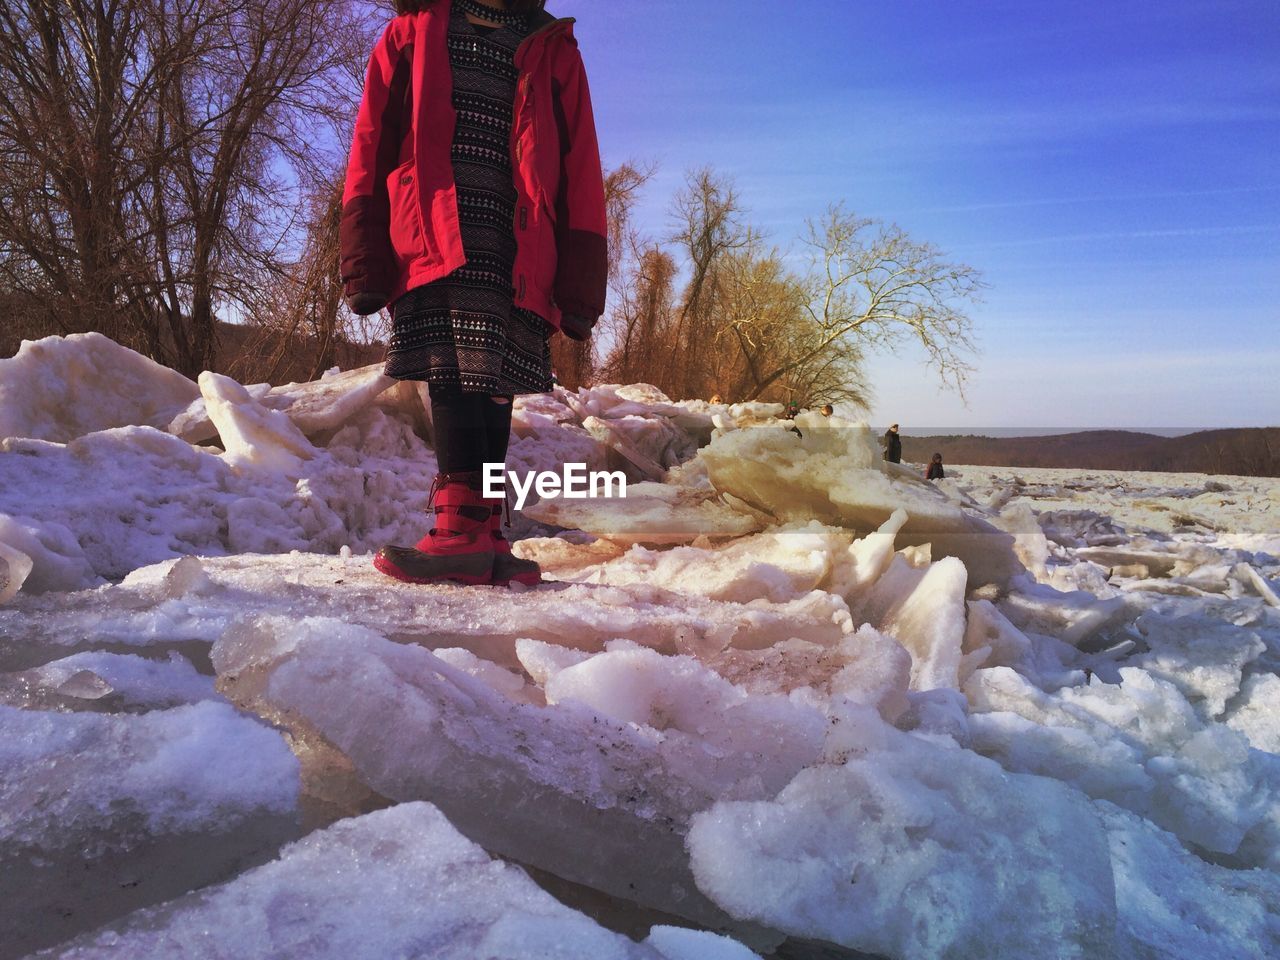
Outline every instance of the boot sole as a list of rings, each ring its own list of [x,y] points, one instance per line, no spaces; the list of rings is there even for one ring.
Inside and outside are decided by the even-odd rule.
[[[542,579],[540,575],[526,574],[519,574],[508,578],[500,579],[495,579],[491,582],[497,586],[508,586],[512,583],[519,583],[526,586],[537,586],[547,582]]]
[[[381,573],[402,582],[427,585],[445,582],[453,582],[471,586],[488,585],[493,583],[491,576],[480,576],[461,573],[457,573],[428,577],[415,576],[404,571],[398,567],[381,553],[377,553],[373,560],[373,566]]]
[[[519,583],[526,586],[536,586],[546,582],[541,576],[540,567],[533,570],[527,570],[507,576],[498,574],[499,568],[506,565],[506,558],[516,559],[511,555],[510,547],[499,551],[496,545],[499,541],[495,541],[495,553],[493,573],[493,584],[503,586],[508,586],[512,583]]]

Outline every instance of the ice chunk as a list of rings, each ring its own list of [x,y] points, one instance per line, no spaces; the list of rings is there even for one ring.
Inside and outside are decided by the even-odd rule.
[[[298,764],[280,735],[224,704],[205,703],[135,716],[29,711],[0,706],[0,901],[0,943],[10,957],[62,940],[137,907],[176,896],[196,886],[218,881],[273,853],[280,843],[297,834]]]
[[[934,557],[955,556],[962,558],[972,578],[971,586],[1004,582],[1022,569],[1012,551],[1012,538],[978,517],[971,516],[928,483],[908,471],[895,471],[879,457],[866,424],[832,426],[820,415],[801,415],[798,421],[803,438],[780,426],[738,430],[720,435],[698,453],[717,492],[728,493],[783,521],[816,519],[866,532],[875,530],[900,508],[909,516],[899,535],[899,544],[932,543]]]
[[[116,958],[131,960],[220,960],[227,957],[270,957],[274,960],[382,960],[429,955],[434,960],[522,960],[533,957],[579,960],[685,960],[696,942],[716,951],[700,955],[738,960],[755,956],[741,947],[698,933],[671,936],[655,928],[652,945],[634,943],[565,906],[537,886],[520,868],[494,859],[452,827],[439,810],[427,803],[407,803],[331,826],[287,847],[278,858],[225,884],[131,916],[108,928],[59,947],[48,955],[73,960]]]
[[[1235,573],[1241,581],[1249,586],[1272,607],[1280,607],[1280,597],[1277,593],[1275,587],[1257,572],[1252,565],[1245,563],[1236,564]]]
[[[567,668],[590,658],[591,654],[577,650],[527,638],[522,638],[516,641],[516,652],[521,664],[537,685],[545,687],[552,677]]]
[[[766,794],[776,793],[799,768],[817,759],[826,723],[820,712],[779,695],[751,696],[689,657],[667,657],[645,648],[604,652],[561,670],[548,680],[544,691],[549,705],[571,700],[587,705],[600,715],[660,731],[666,744],[684,743],[689,754],[719,781],[729,785],[758,777]],[[679,773],[684,751],[668,749],[668,772]]]
[[[221,700],[215,691],[213,677],[201,675],[189,661],[177,652],[170,652],[167,659],[154,659],[131,654],[121,654],[104,651],[84,651],[15,675],[31,692],[48,691],[61,695],[95,700],[110,696],[113,707],[146,708],[152,709],[176,706],[208,700]]]
[[[470,651],[463,648],[439,648],[432,652],[445,663],[474,677],[509,699],[520,702],[533,703],[538,702],[538,698],[530,693],[524,680],[521,676],[492,662],[478,657]]]
[[[33,567],[33,562],[28,555],[0,541],[0,604],[6,603],[14,597],[22,587]]]
[[[885,572],[894,556],[895,537],[908,519],[905,511],[898,509],[893,512],[877,530],[854,542],[834,570],[828,589],[845,597],[854,602],[856,596],[872,585]]]
[[[714,493],[654,483],[643,482],[628,485],[626,497],[586,499],[546,499],[525,508],[525,513],[537,521],[562,527],[580,529],[620,543],[667,544],[688,543],[702,536],[737,537],[752,533],[762,528],[759,520],[735,510],[715,498]]]
[[[735,539],[723,547],[679,546],[665,550],[652,550],[636,545],[620,557],[573,573],[571,579],[612,584],[647,583],[680,592],[693,592],[712,599],[745,602],[761,598],[780,603],[823,585],[834,568],[844,559],[850,538],[848,532],[816,523],[805,525],[797,524]],[[601,555],[595,544],[580,548],[579,554]]]
[[[1025,631],[1049,634],[1077,647],[1105,628],[1113,626],[1131,613],[1124,597],[1114,597],[1103,600],[1085,591],[1061,592],[1048,585],[1031,583],[1029,578],[1021,578],[1010,592],[998,605],[1000,610],[1014,624]]]
[[[924,690],[942,687],[957,689],[965,626],[965,590],[967,577],[964,566],[957,558],[948,557],[923,569],[913,568],[902,557],[896,557],[854,611],[855,618],[870,623],[902,644],[912,655],[911,689]]]
[[[1261,673],[1248,677],[1241,689],[1242,700],[1235,703],[1225,718],[1225,722],[1233,729],[1243,734],[1254,748],[1274,754],[1280,754],[1280,676],[1269,673]]]
[[[302,433],[308,436],[335,432],[353,416],[375,401],[385,391],[397,383],[382,373],[383,364],[375,364],[348,371],[324,375],[320,380],[274,387],[265,384],[244,388],[250,397],[269,410],[282,411]],[[192,443],[199,443],[219,436],[218,427],[210,417],[207,400],[201,398],[177,416],[168,426],[167,430]]]
[[[315,449],[287,415],[279,411],[269,409],[253,399],[241,385],[227,377],[206,370],[198,380],[210,417],[217,429],[225,450],[225,461],[240,469],[258,469],[300,476],[302,462],[315,456]]]
[[[163,427],[180,410],[200,394],[195,384],[184,376],[118,344],[97,332],[24,341],[15,356],[0,360],[0,438],[23,437],[65,443],[80,436],[104,429],[132,425]]]
[[[1013,537],[1013,548],[1019,560],[1037,579],[1042,580],[1047,576],[1046,564],[1049,554],[1047,539],[1034,513],[1026,503],[1019,502],[1005,508],[1000,515],[990,522]]]
[[[112,686],[100,676],[89,670],[81,670],[70,675],[67,679],[56,685],[56,692],[64,696],[85,700],[97,700],[114,692]]]
[[[592,437],[606,446],[621,458],[621,462],[610,462],[611,469],[621,467],[631,480],[660,480],[669,464],[662,462],[668,457],[667,450],[677,435],[673,427],[664,421],[641,417],[632,417],[622,421],[605,420],[589,415],[583,422],[583,426]]]
[[[350,758],[364,783],[392,800],[429,799],[466,835],[492,851],[611,894],[721,930],[733,924],[693,889],[682,838],[690,816],[721,796],[762,796],[768,783],[782,784],[813,758],[799,747],[812,733],[770,725],[801,713],[770,701],[741,708],[742,732],[708,730],[708,739],[622,723],[570,702],[546,708],[514,703],[420,647],[392,643],[367,630],[337,622],[275,620],[259,645],[243,641],[234,652],[215,647],[221,688],[237,701],[287,725],[301,741],[323,738]],[[592,664],[590,660],[559,673],[551,683]],[[694,717],[707,710],[695,703],[684,706]],[[706,685],[694,682],[690,697],[703,695]],[[716,749],[729,736],[733,749]],[[648,689],[659,690],[657,670]]]
[[[1116,908],[1106,838],[1094,812],[1078,793],[1044,778],[1008,775],[995,764],[966,751],[938,746],[890,728],[872,710],[847,706],[838,712],[828,749],[835,764],[804,769],[774,800],[722,802],[695,817],[688,844],[698,886],[732,914],[765,922],[794,935],[821,938],[886,957],[1021,958],[1038,955],[1050,943],[1057,956],[1112,956]]]
[[[76,537],[63,524],[47,521],[43,523],[0,513],[0,539],[5,551],[4,567],[8,581],[2,592],[8,593],[6,600],[12,599],[20,587],[31,593],[74,589],[93,585],[97,579]],[[0,456],[3,456],[4,441],[0,441]]]
[[[707,932],[672,926],[655,926],[644,943],[657,951],[666,960],[753,960],[759,960],[759,956],[735,940]]]
[[[1216,717],[1223,712],[1228,701],[1239,692],[1245,667],[1259,657],[1267,648],[1258,633],[1209,617],[1172,617],[1149,611],[1139,617],[1134,625],[1149,643],[1149,652],[1131,659],[1130,663],[1174,684],[1193,702],[1200,702],[1209,716]]]
[[[271,389],[265,404],[274,409],[283,410],[300,431],[308,436],[327,431],[336,431],[354,415],[374,401],[380,394],[397,382],[383,373],[384,364],[379,363],[326,376],[320,380],[299,384],[295,383]]]
[[[29,553],[36,565],[28,590],[72,589],[93,584],[97,576],[120,577],[139,566],[195,551],[224,552],[223,529],[231,471],[219,456],[150,427],[127,427],[85,435],[64,446],[34,441],[0,441],[0,514],[10,514],[29,530],[28,536],[46,544],[42,557],[0,533],[0,538]]]
[[[835,695],[876,708],[886,720],[893,722],[905,711],[912,660],[910,654],[895,640],[864,624],[854,633],[844,637],[835,645],[825,647],[795,638],[756,650],[728,649],[710,660],[709,665],[729,681],[753,694],[786,693],[807,688],[816,692],[824,703]]]
[[[592,578],[594,572],[591,568],[622,556],[627,550],[624,546],[608,540],[594,538],[583,533],[582,538],[589,542],[579,542],[564,536],[550,537],[531,537],[519,541],[514,547],[519,556],[539,563],[545,579],[575,580]]]
[[[1274,905],[1280,902],[1280,880],[1274,872],[1259,870],[1232,870],[1207,863],[1184,850],[1172,835],[1118,807],[1101,800],[1095,805],[1107,830],[1115,881],[1119,932],[1132,941],[1132,953],[1118,950],[1116,955],[1187,960],[1234,960],[1246,957],[1271,957],[1280,955],[1280,930],[1277,926]]]
[[[1268,822],[1280,807],[1280,778],[1265,754],[1251,753],[1243,737],[1222,724],[1205,724],[1175,686],[1134,667],[1120,668],[1121,684],[1105,684],[1096,677],[1087,685],[1046,694],[1008,668],[999,667],[977,671],[964,689],[974,712],[969,720],[974,749],[999,759],[1008,769],[1057,777],[1100,799],[1107,799],[1146,818],[1177,835],[1184,843],[1221,855],[1238,857],[1246,865],[1260,865],[1273,858]],[[1258,835],[1247,845],[1245,841],[1252,831]]]
[[[968,614],[961,666],[962,686],[974,670],[987,666],[1008,665],[1038,686],[1048,690],[1083,683],[1087,678],[1078,664],[1083,657],[1077,649],[1053,637],[1038,634],[1033,639],[1013,625],[990,600],[981,599],[967,602]]]

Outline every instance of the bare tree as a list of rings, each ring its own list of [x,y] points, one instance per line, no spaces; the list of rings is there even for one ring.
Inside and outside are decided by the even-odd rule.
[[[708,167],[693,171],[688,175],[685,186],[674,198],[673,213],[677,226],[671,240],[680,246],[688,261],[690,276],[678,314],[676,327],[666,346],[666,365],[663,387],[675,397],[706,395],[708,382],[705,360],[715,338],[717,289],[726,258],[749,245],[751,235],[743,220],[745,212],[740,204],[732,181]]]
[[[341,71],[355,45],[367,49],[369,33],[353,14],[352,0],[35,0],[23,5],[0,5],[0,234],[0,291],[26,301],[46,332],[99,329],[191,375],[213,365],[219,319],[246,318],[271,274],[290,262],[305,235],[302,199],[309,168],[333,168],[335,161],[316,148],[322,125],[349,121],[351,97]]]
[[[835,205],[821,221],[810,221],[806,241],[811,268],[804,279],[806,323],[796,328],[799,335],[789,350],[779,353],[759,317],[747,316],[732,322],[746,358],[752,382],[745,399],[754,399],[825,358],[827,377],[837,374],[860,392],[861,365],[867,356],[914,342],[923,348],[944,383],[962,392],[970,367],[964,356],[973,350],[973,324],[961,305],[975,301],[983,285],[973,268],[948,262],[934,246],[914,241],[898,227],[853,215]]]
[[[676,264],[671,256],[657,246],[651,246],[638,254],[634,268],[628,273],[625,286],[620,283],[612,316],[613,347],[602,368],[609,381],[624,383],[642,381],[666,388],[662,374],[667,355],[664,346],[673,337]]]

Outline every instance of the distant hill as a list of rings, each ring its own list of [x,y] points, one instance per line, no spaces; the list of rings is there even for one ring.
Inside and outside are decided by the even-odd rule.
[[[1171,438],[1125,430],[1096,430],[1049,436],[1000,438],[972,435],[921,437],[903,436],[903,460],[915,463],[927,463],[934,452],[941,453],[945,464],[1182,472],[1251,476],[1280,476],[1280,427],[1208,430]]]

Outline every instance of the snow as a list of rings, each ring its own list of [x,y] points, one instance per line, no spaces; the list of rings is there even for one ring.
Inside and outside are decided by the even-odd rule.
[[[61,956],[400,956],[437,943],[439,955],[711,958],[877,956],[1256,957],[1280,954],[1280,607],[1280,480],[953,466],[940,486],[882,461],[866,426],[801,413],[791,433],[778,404],[675,403],[648,384],[613,385],[518,400],[508,467],[521,477],[571,460],[629,476],[626,500],[540,500],[512,518],[516,553],[539,560],[548,582],[534,589],[399,585],[372,569],[370,551],[421,536],[435,458],[419,385],[388,383],[376,366],[273,389],[207,374],[191,385],[97,336],[29,343],[0,373],[0,658],[0,754],[6,910],[0,958],[50,946]]]
[[[64,443],[92,432],[129,425],[163,426],[200,394],[191,380],[126,348],[95,332],[23,342],[15,357],[0,360],[0,439],[20,437]]]

